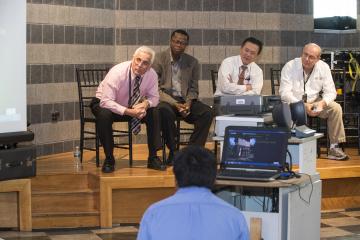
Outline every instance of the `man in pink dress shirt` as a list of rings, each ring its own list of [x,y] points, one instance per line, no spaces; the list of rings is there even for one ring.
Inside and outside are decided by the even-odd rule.
[[[131,61],[127,61],[116,65],[111,69],[100,84],[96,92],[96,96],[92,102],[92,111],[95,116],[100,140],[102,144],[106,158],[102,167],[103,173],[109,173],[114,171],[115,162],[113,154],[114,145],[112,123],[116,120],[130,120],[134,117],[146,123],[148,148],[149,152],[148,161],[148,168],[159,170],[164,170],[162,163],[156,153],[161,146],[159,115],[157,107],[159,101],[158,84],[158,78],[156,73],[151,67],[156,53],[150,47],[142,46],[136,50]],[[131,97],[133,93],[136,77],[140,78],[140,101],[131,106]]]

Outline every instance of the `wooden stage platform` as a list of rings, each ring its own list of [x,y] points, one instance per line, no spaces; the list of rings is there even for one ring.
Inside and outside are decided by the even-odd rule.
[[[31,179],[30,211],[32,216],[29,225],[34,229],[101,226],[107,229],[115,224],[132,223],[138,223],[145,209],[152,203],[171,195],[175,190],[175,183],[171,167],[164,172],[147,169],[146,165],[147,149],[146,145],[135,145],[134,150],[134,166],[129,169],[127,150],[118,150],[115,155],[116,159],[116,172],[109,174],[103,174],[100,168],[95,168],[95,152],[85,152],[83,168],[79,171],[74,168],[74,160],[71,152],[38,158],[37,163],[37,176]],[[351,157],[349,161],[336,161],[319,158],[317,162],[317,169],[323,181],[322,190],[322,210],[360,208],[360,157],[357,153],[357,149],[346,149],[347,154]],[[17,192],[0,193],[0,227],[19,227],[18,212],[17,196]],[[208,144],[209,149],[213,149],[213,144]],[[5,182],[0,182],[0,190],[2,189],[1,184]]]

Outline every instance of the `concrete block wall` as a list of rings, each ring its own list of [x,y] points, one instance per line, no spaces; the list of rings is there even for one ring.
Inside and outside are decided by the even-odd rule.
[[[218,68],[222,60],[226,57],[238,54],[241,41],[247,36],[254,36],[264,41],[264,49],[258,61],[265,74],[263,94],[270,94],[270,67],[278,68],[287,61],[300,55],[302,47],[305,43],[313,41],[328,49],[359,47],[359,23],[357,33],[315,33],[313,29],[312,0],[27,0],[27,91],[28,119],[35,134],[38,155],[42,155],[70,151],[78,144],[79,134],[79,118],[77,89],[75,75],[75,67],[88,68],[109,67],[117,63],[130,59],[135,49],[141,45],[150,45],[157,51],[168,48],[170,32],[178,28],[185,28],[190,33],[190,44],[187,51],[199,59],[201,66],[200,98],[212,97],[210,70]],[[56,122],[51,121],[52,111],[60,111],[60,119]],[[138,142],[145,142],[144,128],[141,135],[134,139]]]

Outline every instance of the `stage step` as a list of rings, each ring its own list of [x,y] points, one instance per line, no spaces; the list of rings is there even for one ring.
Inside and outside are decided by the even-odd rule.
[[[86,171],[82,171],[80,172],[76,172],[56,173],[52,175],[46,174],[37,175],[36,177],[32,179],[32,215],[33,227],[34,229],[49,228],[86,227],[90,227],[99,226],[99,179],[95,174],[90,174]]]
[[[99,219],[100,219],[99,215],[99,211],[95,211],[91,212],[82,212],[52,213],[51,212],[45,213],[33,213],[32,220],[33,229],[63,228],[84,227],[95,227],[100,225]]]
[[[99,208],[99,190],[83,189],[85,190],[75,190],[66,192],[62,191],[32,191],[32,213],[56,212],[60,213],[67,212],[72,212],[77,211],[84,212],[98,210]]]
[[[59,191],[64,190],[62,191],[76,190],[87,189],[89,186],[89,176],[88,172],[82,172],[78,173],[58,173],[51,175],[37,175],[36,177],[32,178],[31,185],[33,191],[43,191],[52,190]]]

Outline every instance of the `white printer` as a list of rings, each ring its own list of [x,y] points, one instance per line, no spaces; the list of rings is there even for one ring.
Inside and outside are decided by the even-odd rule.
[[[224,136],[225,128],[228,126],[248,126],[259,127],[267,125],[272,123],[272,114],[270,113],[263,113],[265,114],[254,116],[248,116],[230,115],[216,116],[215,119],[215,132],[216,136],[222,137]]]
[[[215,97],[214,102],[216,113],[216,115],[226,115],[230,114],[241,115],[241,116],[245,115],[249,115],[253,116],[256,115],[260,115],[267,112],[271,112],[273,107],[277,104],[281,102],[281,100],[279,96],[246,95],[243,96],[235,95],[224,95]]]

